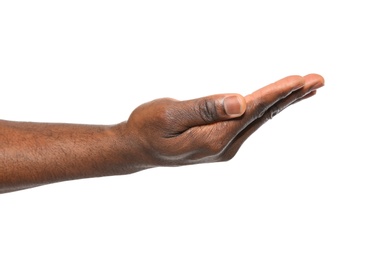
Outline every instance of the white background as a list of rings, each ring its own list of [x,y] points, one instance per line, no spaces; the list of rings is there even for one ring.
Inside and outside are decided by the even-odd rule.
[[[73,1],[0,1],[0,118],[8,120],[102,124],[112,124],[126,120],[133,109],[144,102],[161,97],[171,97],[182,100],[220,93],[236,92],[244,95],[288,75],[318,73],[326,79],[326,85],[314,97],[291,107],[267,123],[246,142],[233,160],[228,162],[173,168],[158,168],[130,175],[64,182],[18,192],[0,195],[0,259],[282,259],[365,259],[365,220],[364,114],[363,101],[365,70],[364,9],[360,1],[201,1]]]

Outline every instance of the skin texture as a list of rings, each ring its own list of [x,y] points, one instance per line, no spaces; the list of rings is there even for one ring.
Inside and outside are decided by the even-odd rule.
[[[310,74],[303,77],[295,75],[283,78],[244,97],[239,94],[221,94],[183,101],[167,98],[158,99],[141,105],[134,110],[127,121],[114,125],[85,125],[0,121],[0,194],[57,182],[85,178],[127,174],[154,167],[191,165],[192,164],[227,161],[233,158],[247,138],[266,122],[290,105],[314,95],[317,89],[324,85],[324,78],[317,74]]]

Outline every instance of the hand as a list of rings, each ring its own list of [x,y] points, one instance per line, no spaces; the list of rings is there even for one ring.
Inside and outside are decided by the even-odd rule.
[[[304,77],[298,76],[289,76],[256,91],[244,97],[238,94],[219,94],[191,100],[181,101],[167,98],[159,99],[144,104],[135,109],[126,124],[126,130],[131,137],[142,162],[148,167],[163,166],[176,166],[210,162],[226,161],[233,158],[245,140],[267,121],[292,104],[312,96],[316,93],[316,90],[324,85],[324,80],[322,76],[315,74],[310,74]]]

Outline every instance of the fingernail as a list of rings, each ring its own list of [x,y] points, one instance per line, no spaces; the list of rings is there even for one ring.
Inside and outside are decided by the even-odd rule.
[[[242,99],[236,96],[229,96],[225,98],[224,97],[223,103],[225,111],[228,115],[233,116],[241,116],[244,112],[245,106],[243,103]]]

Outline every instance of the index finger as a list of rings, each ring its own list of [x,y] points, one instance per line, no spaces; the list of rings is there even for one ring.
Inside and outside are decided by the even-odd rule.
[[[244,117],[251,119],[250,122],[260,117],[272,106],[279,101],[283,99],[289,95],[293,92],[303,87],[305,83],[305,79],[301,76],[294,75],[283,78],[256,91],[250,94],[245,97],[247,105],[246,112],[244,115]]]

